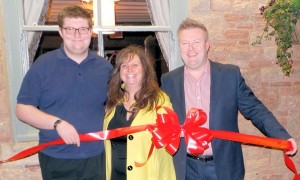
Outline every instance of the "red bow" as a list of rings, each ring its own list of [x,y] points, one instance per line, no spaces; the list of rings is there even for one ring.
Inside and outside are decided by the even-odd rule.
[[[160,148],[165,146],[166,151],[173,155],[175,154],[179,147],[181,137],[184,137],[186,142],[188,151],[193,155],[197,155],[202,154],[204,150],[208,148],[208,144],[213,138],[212,134],[209,130],[204,128],[199,127],[204,124],[207,118],[205,112],[199,109],[191,109],[188,113],[186,117],[184,125],[180,126],[176,113],[167,107],[162,108],[168,113],[157,113],[157,124],[153,125],[148,125],[148,129],[152,134],[152,141],[156,148]],[[158,110],[163,107],[157,107],[157,111]]]
[[[153,125],[148,125],[147,128],[152,134],[152,145],[149,151],[147,160],[143,163],[134,162],[137,167],[143,166],[148,160],[151,156],[154,146],[157,148],[160,148],[164,146],[166,151],[172,155],[174,155],[178,149],[180,144],[180,138],[184,136],[186,142],[188,151],[193,155],[197,155],[202,154],[204,150],[208,148],[208,144],[213,138],[212,134],[209,130],[205,128],[201,128],[200,126],[205,123],[207,117],[206,116],[205,112],[199,109],[191,109],[188,113],[186,117],[184,125],[180,126],[177,115],[174,111],[169,108],[165,107],[158,106],[156,109],[157,113],[157,123]],[[159,110],[165,110],[167,113],[158,113]]]
[[[208,144],[210,143],[213,138],[211,131],[206,128],[200,127],[202,125],[206,122],[207,118],[206,113],[200,109],[197,109],[193,108],[189,110],[185,119],[185,122],[182,128],[188,152],[196,156],[202,154],[203,154],[204,150],[208,148]]]

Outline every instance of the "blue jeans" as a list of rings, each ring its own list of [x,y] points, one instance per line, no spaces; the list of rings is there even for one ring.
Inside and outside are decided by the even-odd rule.
[[[186,180],[217,180],[216,172],[214,164],[214,160],[205,162],[195,159],[187,157],[186,168]]]

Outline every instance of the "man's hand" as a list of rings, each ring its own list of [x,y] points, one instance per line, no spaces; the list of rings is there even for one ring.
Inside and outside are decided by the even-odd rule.
[[[59,135],[64,141],[67,144],[75,144],[78,148],[80,145],[80,140],[78,132],[76,130],[73,125],[70,124],[66,121],[62,120],[62,122],[57,125],[56,129]]]
[[[288,139],[288,141],[290,141],[292,145],[292,150],[286,152],[286,155],[294,156],[297,152],[298,148],[297,147],[296,141],[292,138]]]

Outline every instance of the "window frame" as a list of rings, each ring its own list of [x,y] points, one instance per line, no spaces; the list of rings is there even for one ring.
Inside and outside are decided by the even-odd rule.
[[[29,63],[24,63],[21,56],[22,52],[21,45],[22,33],[32,31],[58,31],[58,25],[36,25],[34,26],[24,25],[23,20],[23,1],[17,0],[3,0],[1,9],[2,8],[4,19],[5,33],[7,56],[7,64],[9,84],[12,123],[13,134],[13,138],[15,142],[38,140],[38,130],[18,120],[15,114],[16,100],[23,78],[27,71]],[[103,39],[102,32],[107,31],[139,32],[144,31],[161,32],[159,31],[169,32],[170,57],[169,66],[169,70],[175,69],[183,64],[179,55],[176,31],[179,24],[182,20],[188,16],[188,9],[189,1],[184,1],[170,0],[170,8],[171,26],[115,26],[109,27],[93,26],[93,30],[98,33],[98,43],[103,45]],[[99,53],[103,56],[105,50],[100,48]]]

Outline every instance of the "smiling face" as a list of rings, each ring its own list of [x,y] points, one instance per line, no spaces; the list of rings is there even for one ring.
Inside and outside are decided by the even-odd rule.
[[[120,66],[120,76],[121,80],[125,83],[126,86],[125,87],[126,89],[129,88],[139,89],[142,83],[143,76],[144,74],[144,70],[141,62],[139,56],[130,54],[126,56],[126,60],[125,58]]]
[[[178,36],[179,38],[179,44],[181,56],[186,67],[187,68],[192,70],[199,69],[204,66],[206,62],[208,59],[209,41],[208,40],[207,35],[202,29],[198,28],[194,27],[196,28],[191,28],[185,29],[180,32]]]
[[[90,28],[88,19],[82,18],[75,18],[65,17],[63,20],[63,25],[64,26],[59,29],[59,33],[63,40],[64,44],[64,49],[67,55],[72,59],[76,61],[81,61],[85,58],[86,58],[88,53],[88,49],[90,44],[92,33],[91,28],[86,34],[82,34],[77,30],[76,29],[74,34],[68,34],[64,28],[76,28],[74,29],[83,28]]]

